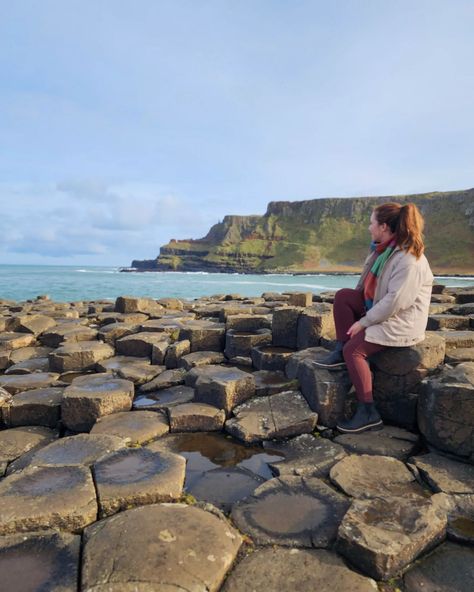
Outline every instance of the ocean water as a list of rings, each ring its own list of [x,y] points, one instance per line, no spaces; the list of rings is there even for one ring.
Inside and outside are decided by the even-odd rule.
[[[308,275],[275,274],[261,275],[229,274],[198,272],[165,272],[121,273],[117,267],[67,266],[34,266],[0,265],[0,298],[20,301],[30,299],[42,294],[47,294],[55,301],[72,301],[102,299],[114,300],[117,296],[124,295],[142,296],[155,298],[174,297],[189,299],[218,294],[237,293],[246,296],[258,296],[265,292],[299,291],[316,293],[348,287],[353,288],[357,282],[357,276],[324,274]],[[448,286],[474,286],[474,277],[451,277],[443,276],[435,280]]]

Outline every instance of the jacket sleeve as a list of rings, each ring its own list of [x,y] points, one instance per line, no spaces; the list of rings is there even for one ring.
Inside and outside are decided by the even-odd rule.
[[[416,299],[422,284],[422,279],[421,266],[414,264],[409,265],[401,265],[394,269],[388,283],[388,290],[385,296],[374,305],[359,322],[365,328],[385,321],[399,311],[412,305]]]

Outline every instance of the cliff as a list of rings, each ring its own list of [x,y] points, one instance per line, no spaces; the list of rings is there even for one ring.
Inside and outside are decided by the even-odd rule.
[[[387,201],[414,202],[420,209],[425,219],[426,254],[435,273],[474,273],[474,188],[470,190],[411,195],[353,198],[327,198],[293,202],[270,202],[264,216],[226,216],[223,221],[213,226],[205,237],[199,239],[173,240],[161,247],[159,256],[153,260],[132,262],[132,267],[143,270],[208,271],[254,273],[277,272],[358,272],[368,249],[369,237],[367,227],[373,206]]]

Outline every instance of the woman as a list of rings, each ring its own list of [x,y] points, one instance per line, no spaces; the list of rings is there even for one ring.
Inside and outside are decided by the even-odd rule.
[[[373,402],[372,379],[367,357],[389,347],[411,346],[424,339],[433,282],[433,275],[425,256],[422,232],[424,223],[418,208],[413,204],[385,203],[375,208],[371,215],[369,229],[372,238],[371,251],[365,262],[361,277],[355,289],[342,289],[336,293],[333,312],[335,321],[337,342],[336,349],[325,359],[315,364],[330,369],[346,365],[358,399],[356,414],[351,419],[338,422],[337,429],[345,433],[357,433],[372,429],[382,429],[382,420]]]

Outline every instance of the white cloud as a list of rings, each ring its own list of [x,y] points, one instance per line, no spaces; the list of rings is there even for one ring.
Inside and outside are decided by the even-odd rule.
[[[106,259],[124,265],[137,258],[153,258],[158,254],[160,246],[173,238],[198,238],[206,234],[209,226],[215,222],[214,215],[185,197],[176,194],[157,184],[132,183],[112,184],[95,179],[62,181],[55,184],[0,184],[0,198],[3,203],[8,204],[0,221],[0,253],[4,262],[9,262],[15,254],[34,260],[38,258],[53,258],[65,263],[68,258],[87,257],[97,257],[98,265]]]

